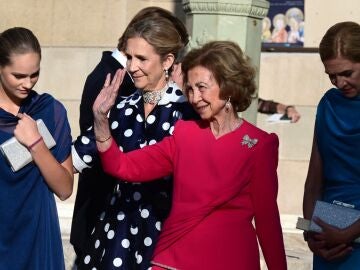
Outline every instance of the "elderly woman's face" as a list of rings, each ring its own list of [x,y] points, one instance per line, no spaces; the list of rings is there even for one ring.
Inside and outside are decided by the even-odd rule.
[[[149,44],[146,40],[140,37],[135,37],[127,40],[126,46],[125,53],[127,57],[127,69],[130,73],[134,81],[135,86],[139,89],[148,90],[158,90],[163,88],[166,82],[164,67],[159,54],[157,54],[153,46]]]
[[[188,81],[185,86],[189,101],[202,119],[211,121],[216,118],[222,117],[225,113],[225,103],[227,102],[219,98],[220,90],[219,86],[213,75],[211,71],[204,67],[200,66],[196,66],[188,71]]]
[[[339,88],[344,96],[350,98],[354,97],[360,94],[360,63],[353,62],[347,59],[341,57],[337,57],[337,58],[324,61],[325,73],[327,73],[332,84]]]

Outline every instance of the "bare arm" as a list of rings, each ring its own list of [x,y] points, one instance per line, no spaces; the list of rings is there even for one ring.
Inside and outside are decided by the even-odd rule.
[[[258,112],[263,113],[270,114],[277,113],[284,114],[292,120],[290,121],[294,123],[298,121],[299,121],[300,117],[301,117],[300,113],[296,110],[295,106],[291,106],[270,100],[266,100],[259,98],[258,103]]]
[[[42,139],[38,140],[41,136],[37,128],[36,122],[27,114],[18,115],[20,119],[14,131],[15,137],[23,144],[28,147],[30,146],[29,150],[35,163],[38,167],[46,182],[50,188],[61,200],[65,200],[72,194],[73,184],[72,162],[71,155],[62,163],[60,164],[55,158],[47,147]]]
[[[303,214],[305,219],[311,219],[314,207],[316,200],[321,198],[322,191],[323,187],[322,162],[320,154],[318,150],[317,143],[317,139],[314,133],[312,149],[307,176],[304,189],[303,206]]]
[[[310,234],[308,238],[308,246],[313,253],[330,261],[342,258],[351,252],[352,249],[348,242],[342,238],[343,235],[340,230],[321,222],[318,224],[323,228],[323,232],[319,234]],[[318,149],[316,136],[314,135],[313,143],[309,166],[308,173],[305,184],[303,202],[303,213],[305,218],[311,220],[316,200],[320,199],[323,191],[323,169],[322,160]]]

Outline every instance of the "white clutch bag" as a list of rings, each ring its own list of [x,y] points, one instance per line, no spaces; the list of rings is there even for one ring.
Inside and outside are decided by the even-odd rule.
[[[12,137],[0,145],[0,150],[8,162],[11,167],[12,171],[16,172],[32,161],[32,156],[28,149],[23,145],[14,137]],[[50,149],[57,144],[55,141],[45,124],[41,119],[36,120],[39,132],[43,139],[46,146]]]

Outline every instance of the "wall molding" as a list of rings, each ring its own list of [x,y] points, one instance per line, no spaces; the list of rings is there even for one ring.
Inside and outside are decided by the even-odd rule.
[[[245,16],[262,19],[267,15],[269,4],[267,1],[256,1],[252,2],[246,1],[248,3],[240,3],[227,0],[226,2],[218,1],[195,1],[189,0],[183,2],[183,8],[186,14],[205,14],[228,15]]]

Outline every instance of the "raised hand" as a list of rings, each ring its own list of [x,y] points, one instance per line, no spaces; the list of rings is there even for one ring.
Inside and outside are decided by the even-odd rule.
[[[105,83],[103,88],[100,92],[95,101],[93,105],[94,123],[94,128],[95,136],[97,143],[98,150],[102,151],[103,150],[105,151],[110,145],[111,139],[111,134],[108,121],[107,116],[110,110],[114,104],[117,96],[119,87],[123,80],[126,70],[118,68],[110,84],[110,74],[107,75]]]
[[[104,86],[97,97],[93,105],[93,109],[94,117],[102,117],[107,116],[108,113],[114,104],[117,96],[118,95],[118,91],[121,84],[125,75],[126,71],[125,69],[118,69],[114,75],[113,79],[111,81],[111,75],[109,74],[108,73],[105,81]]]

